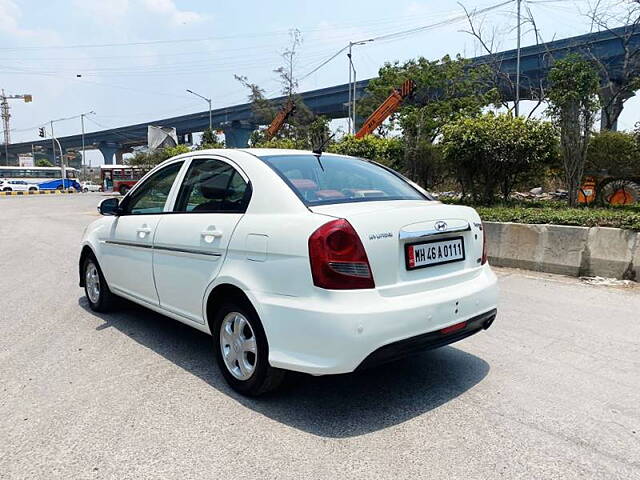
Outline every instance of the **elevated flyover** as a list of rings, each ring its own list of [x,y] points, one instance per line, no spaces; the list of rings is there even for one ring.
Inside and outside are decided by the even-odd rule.
[[[621,72],[625,54],[622,39],[623,33],[631,31],[629,46],[634,49],[640,48],[640,27],[628,26],[601,32],[587,34],[521,48],[521,98],[526,99],[536,95],[544,81],[553,58],[560,58],[570,53],[583,53],[587,51],[608,69],[611,78],[615,80]],[[157,125],[175,127],[180,138],[206,129],[209,124],[209,111],[200,112],[98,131],[85,134],[86,149],[99,149],[103,154],[105,163],[112,163],[120,154],[133,146],[147,144],[147,125]],[[246,146],[250,134],[256,128],[257,123],[250,104],[246,103],[212,110],[213,127],[224,131],[227,145],[233,147]],[[348,83],[305,92],[301,96],[306,105],[315,113],[333,119],[347,117]],[[482,56],[471,59],[474,65],[488,64],[499,67],[503,84],[502,88],[509,100],[513,101],[516,65],[516,50],[509,50],[489,56]],[[36,140],[36,141],[11,144],[8,149],[11,156],[32,151],[32,145],[50,149],[52,140]],[[63,149],[80,148],[82,144],[81,134],[58,137]],[[356,97],[362,97],[369,79],[357,82]],[[274,98],[274,102],[283,101],[285,97]]]

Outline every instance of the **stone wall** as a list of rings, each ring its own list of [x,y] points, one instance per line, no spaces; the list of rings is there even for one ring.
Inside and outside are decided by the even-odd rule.
[[[640,281],[640,233],[623,229],[600,227],[584,227],[486,222],[484,224],[488,236],[489,258],[491,264],[574,276],[599,276]]]

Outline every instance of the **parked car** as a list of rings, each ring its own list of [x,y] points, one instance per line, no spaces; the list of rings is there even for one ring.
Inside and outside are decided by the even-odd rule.
[[[91,309],[102,312],[112,309],[116,295],[123,297],[212,335],[218,365],[229,384],[242,394],[257,395],[275,388],[289,370],[318,375],[347,373],[389,361],[411,353],[452,343],[489,327],[496,317],[497,281],[487,262],[486,241],[480,218],[473,208],[443,204],[432,199],[423,189],[388,168],[366,160],[339,155],[267,149],[197,151],[169,159],[147,174],[125,197],[104,199],[98,208],[103,217],[90,224],[83,236],[79,267],[80,281]]]
[[[81,186],[82,192],[86,193],[89,192],[99,192],[103,191],[103,189],[102,185],[94,183],[90,181],[83,181],[85,182],[81,182]]]
[[[34,184],[21,180],[0,180],[0,191],[9,192],[13,191],[20,192],[18,191],[26,192],[30,191],[35,192],[39,190],[38,184]]]

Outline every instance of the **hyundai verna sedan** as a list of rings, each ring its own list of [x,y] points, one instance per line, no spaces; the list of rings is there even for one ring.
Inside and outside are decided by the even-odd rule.
[[[120,202],[117,198],[104,199],[98,208],[103,217],[90,224],[83,235],[80,259],[80,281],[92,310],[104,312],[113,307],[115,296],[123,297],[212,335],[218,367],[232,388],[246,395],[257,395],[278,387],[288,370],[318,375],[347,373],[399,358],[404,355],[449,344],[489,327],[496,316],[497,281],[487,262],[485,237],[479,216],[472,208],[440,204],[415,184],[387,168],[365,159],[300,151],[260,149],[232,150],[196,151],[169,159],[147,174]]]

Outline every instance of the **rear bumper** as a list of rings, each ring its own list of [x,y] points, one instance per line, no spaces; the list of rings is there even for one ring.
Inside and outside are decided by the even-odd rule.
[[[358,366],[357,371],[396,360],[412,354],[427,350],[438,348],[461,340],[490,327],[497,315],[497,309],[492,310],[479,315],[459,324],[461,328],[454,328],[458,325],[453,325],[454,331],[450,333],[440,330],[420,335],[386,345],[374,351]]]
[[[318,375],[348,373],[371,364],[384,362],[417,350],[436,347],[457,341],[482,329],[483,323],[495,316],[498,294],[497,279],[489,267],[485,265],[438,288],[426,286],[412,294],[389,296],[376,289],[367,290],[332,292],[312,298],[289,297],[263,294],[255,296],[270,347],[269,362],[275,367]],[[444,336],[437,331],[467,321],[467,326]]]

